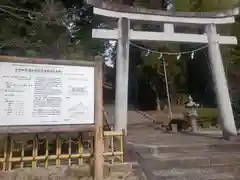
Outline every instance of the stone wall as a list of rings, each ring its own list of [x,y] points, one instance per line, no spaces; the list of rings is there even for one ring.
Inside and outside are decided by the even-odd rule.
[[[0,180],[92,180],[93,178],[93,169],[90,165],[86,164],[84,165],[67,167],[69,166],[63,166],[57,167],[53,166],[46,169],[47,168],[29,168],[17,169],[13,171],[9,172],[1,172],[0,175]],[[138,178],[134,173],[131,164],[125,163],[123,164],[105,164],[104,169],[104,179],[107,180],[118,180],[122,179],[131,180],[138,180]]]

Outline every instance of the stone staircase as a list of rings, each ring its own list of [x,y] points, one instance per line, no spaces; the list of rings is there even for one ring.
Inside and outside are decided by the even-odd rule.
[[[211,129],[203,130],[197,134],[185,133],[168,133],[164,132],[153,124],[151,120],[133,109],[129,109],[128,114],[128,135],[126,139],[125,160],[128,161],[133,162],[136,171],[143,172],[145,176],[141,176],[140,180],[236,180],[240,179],[240,142],[238,137],[231,142],[221,139],[221,133],[219,129]],[[109,116],[113,118],[113,106],[109,105],[104,107],[107,112]]]
[[[230,144],[225,142],[219,143],[221,141],[216,141],[216,143],[196,144],[192,144],[180,146],[181,145],[171,146],[167,145],[153,146],[141,146],[132,144],[131,147],[132,151],[135,151],[135,158],[138,162],[142,171],[146,174],[147,179],[152,180],[235,180],[240,179],[240,144],[234,143]]]

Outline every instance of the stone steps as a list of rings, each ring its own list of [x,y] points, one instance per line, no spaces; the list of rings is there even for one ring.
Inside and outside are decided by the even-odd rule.
[[[210,145],[200,144],[199,145],[187,146],[176,146],[160,147],[156,147],[160,153],[169,153],[173,152],[177,153],[186,152],[197,152],[201,151],[208,152],[229,152],[227,153],[236,152],[240,152],[240,144],[214,144]]]
[[[185,169],[192,168],[196,168],[215,167],[223,167],[230,166],[234,167],[236,166],[240,166],[240,165],[239,161],[232,162],[229,160],[230,161],[226,163],[224,162],[220,162],[208,163],[210,162],[206,160],[208,159],[197,159],[179,160],[175,159],[177,160],[160,161],[156,159],[155,160],[151,159],[147,159],[149,160],[142,160],[142,164],[143,163],[150,169],[161,169],[180,168]]]
[[[178,146],[172,147],[162,146],[136,147],[134,148],[137,155],[137,159],[143,171],[149,180],[235,180],[240,179],[240,144],[226,144],[204,145],[196,145],[191,145],[187,148],[184,146]]]
[[[198,145],[186,146],[141,146],[137,147],[137,151],[140,153],[162,153],[186,153],[203,152],[213,152],[232,153],[236,153],[240,152],[240,144],[211,144],[207,145],[203,144],[196,144]]]
[[[228,165],[226,166],[233,165],[240,165],[240,152],[226,152],[206,151],[184,152],[176,152],[162,153],[157,150],[159,149],[149,148],[142,148],[137,150],[137,152],[139,156],[144,163],[149,164],[149,167],[152,168],[156,167],[161,169],[178,168],[178,167],[185,168],[199,167],[210,166],[221,166]]]
[[[148,180],[235,180],[240,179],[240,166],[223,166],[193,167],[188,167],[183,168],[179,166],[174,168],[171,167],[167,168],[162,168],[152,161],[147,163],[146,161],[142,161],[141,164],[142,170],[145,174],[146,175]],[[148,165],[152,164],[152,166]]]
[[[143,180],[236,180],[240,179],[240,136],[228,141],[222,139],[221,131],[218,129],[205,129],[198,133],[183,132],[177,133],[161,131],[161,129],[156,129],[155,126],[131,112],[129,115],[130,119],[136,119],[132,123],[128,125],[128,135],[126,139],[125,158],[128,161],[134,162],[138,163],[139,172],[144,172],[146,178]]]
[[[234,180],[239,177],[240,174],[238,172],[240,169],[224,167],[222,168],[216,168],[210,167],[212,168],[192,168],[188,169],[176,168],[160,170],[155,170],[154,169],[153,174],[156,180],[194,180]]]

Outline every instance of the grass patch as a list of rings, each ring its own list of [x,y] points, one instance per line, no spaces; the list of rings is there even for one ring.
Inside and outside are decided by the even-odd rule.
[[[216,118],[217,116],[217,108],[198,108],[197,110],[199,117],[208,118]]]
[[[208,122],[212,124],[217,124],[217,117],[218,115],[217,108],[198,108],[197,111],[199,116],[199,120],[203,122]]]

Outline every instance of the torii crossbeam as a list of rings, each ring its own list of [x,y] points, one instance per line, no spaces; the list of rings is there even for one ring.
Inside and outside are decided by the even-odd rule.
[[[118,19],[118,28],[110,30],[106,29],[92,29],[92,38],[111,39],[118,40],[116,83],[115,112],[115,129],[120,130],[124,129],[126,133],[127,131],[128,81],[129,61],[129,40],[160,41],[182,43],[204,43],[208,44],[209,55],[213,78],[220,116],[220,122],[224,137],[227,138],[233,135],[237,135],[237,133],[227,84],[219,44],[237,44],[237,38],[232,36],[221,36],[217,34],[216,25],[221,24],[228,24],[236,22],[234,16],[239,14],[238,8],[222,12],[172,12],[159,10],[155,10],[143,8],[136,8],[128,6],[110,3],[94,0],[86,0],[88,4],[94,6],[94,14]],[[174,32],[174,28],[166,29],[162,32],[135,31],[130,29],[130,20],[132,21],[137,20],[158,22],[169,24],[176,24],[187,25],[192,24],[205,26],[205,34],[192,34],[178,33]]]

